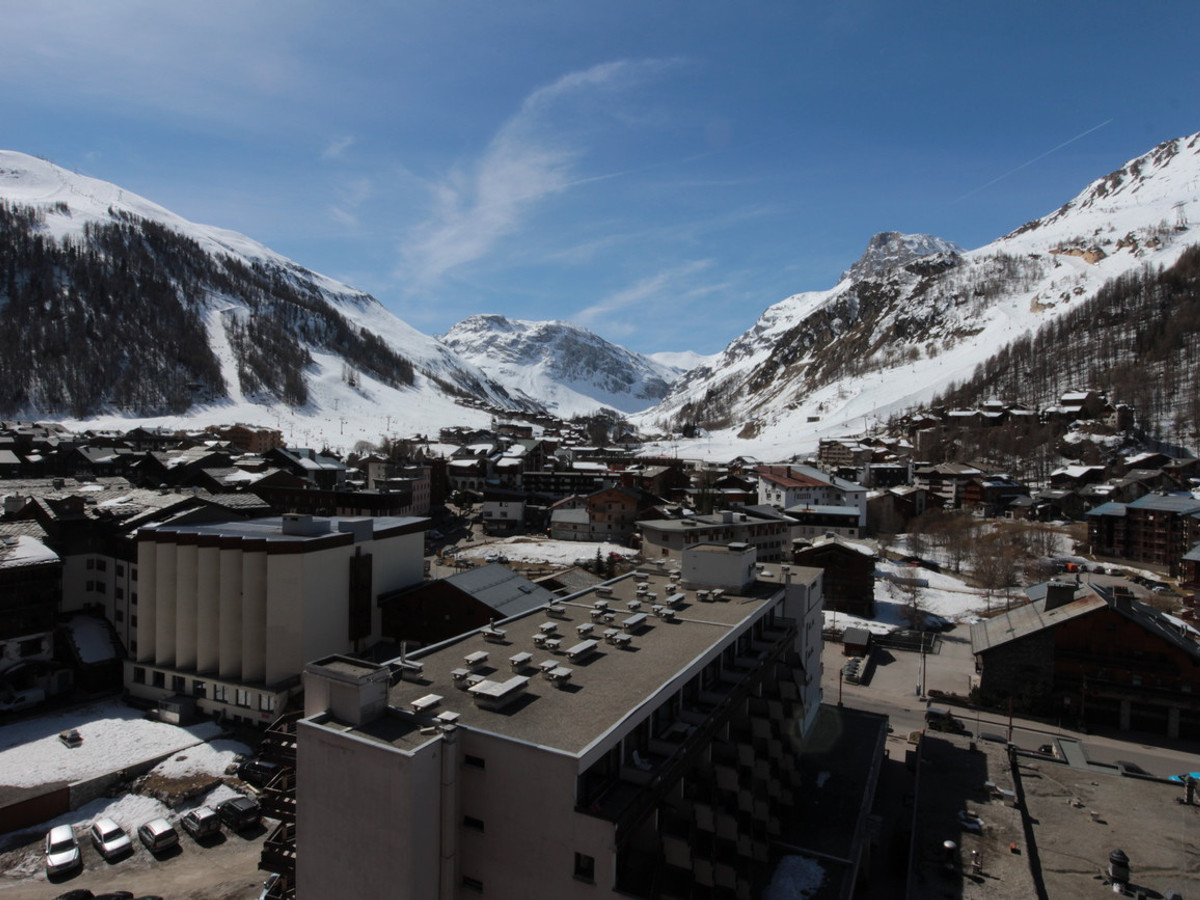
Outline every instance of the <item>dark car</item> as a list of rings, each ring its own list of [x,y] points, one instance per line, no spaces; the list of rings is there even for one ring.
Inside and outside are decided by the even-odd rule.
[[[91,890],[87,889],[73,889],[58,895],[53,900],[94,900],[95,896]]]
[[[221,819],[216,811],[207,806],[202,806],[187,812],[181,817],[180,823],[184,831],[188,833],[193,839],[200,841],[220,833],[221,827]]]
[[[261,821],[261,810],[258,803],[246,797],[238,797],[224,801],[217,806],[216,810],[221,820],[231,831],[243,831],[258,825]]]
[[[281,765],[272,761],[255,757],[239,764],[237,771],[238,777],[250,784],[261,788],[270,782],[282,769]]]

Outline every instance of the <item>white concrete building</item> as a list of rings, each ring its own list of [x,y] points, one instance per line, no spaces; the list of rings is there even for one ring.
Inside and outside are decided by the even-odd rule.
[[[190,696],[202,713],[256,723],[269,722],[299,685],[304,663],[329,654],[364,650],[381,635],[377,595],[422,581],[424,518],[320,518],[303,515],[288,516],[215,524],[147,527],[138,531],[138,581],[140,589],[134,633],[137,649],[125,666],[125,685],[134,697],[157,701]]]
[[[709,887],[715,896],[758,896],[770,874],[770,847],[791,824],[801,785],[798,753],[821,703],[821,570],[757,566],[752,548],[703,545],[688,549],[681,570],[655,565],[379,667],[334,655],[308,665],[305,675],[305,718],[298,723],[297,886],[298,896],[447,900],[472,897],[691,897],[694,884]]]

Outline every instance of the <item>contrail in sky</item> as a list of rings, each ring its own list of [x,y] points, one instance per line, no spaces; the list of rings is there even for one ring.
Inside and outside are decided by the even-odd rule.
[[[951,201],[947,206],[951,206],[976,194],[988,188],[1002,180],[1062,149],[1111,123],[1114,120],[1110,118],[1027,161]]]

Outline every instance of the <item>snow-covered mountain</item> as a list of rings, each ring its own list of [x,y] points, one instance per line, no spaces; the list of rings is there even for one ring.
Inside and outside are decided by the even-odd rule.
[[[768,308],[752,328],[731,342],[715,361],[685,374],[657,407],[637,417],[643,427],[677,431],[695,425],[705,437],[697,445],[678,449],[727,457],[742,453],[776,456],[809,451],[821,437],[859,432],[885,417],[918,404],[971,375],[977,365],[1003,345],[1074,308],[1112,279],[1143,266],[1171,266],[1186,247],[1200,240],[1200,226],[1188,220],[1200,201],[1200,134],[1166,142],[1093,183],[1062,207],[981,248],[965,252],[937,238],[887,233],[873,237],[863,257],[829,290],[796,294]]]
[[[629,413],[644,410],[664,398],[670,385],[682,372],[684,368],[664,364],[609,342],[584,328],[562,321],[531,322],[508,319],[500,315],[473,315],[455,325],[441,338],[444,343],[505,387],[511,395],[539,403],[562,418],[591,413],[603,408]]]
[[[512,398],[505,389],[440,342],[410,327],[366,294],[301,267],[242,234],[187,221],[160,206],[109,183],[73,173],[38,158],[0,150],[0,331],[13,346],[0,351],[0,415],[128,424],[129,419],[175,425],[201,421],[244,421],[281,427],[292,443],[347,443],[347,435],[377,439],[382,433],[426,432],[444,423],[485,424],[489,416],[477,407],[534,408],[537,404]]]

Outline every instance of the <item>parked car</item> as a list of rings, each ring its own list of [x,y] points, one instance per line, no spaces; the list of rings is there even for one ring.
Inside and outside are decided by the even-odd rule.
[[[138,828],[138,836],[147,849],[154,853],[160,853],[178,845],[179,841],[178,831],[164,818],[160,817],[144,824]]]
[[[83,741],[83,737],[77,729],[71,729],[61,732],[58,737],[61,743],[70,748],[76,748],[82,745]]]
[[[259,900],[272,900],[272,889],[282,880],[282,876],[277,873],[271,873],[265,881],[261,892],[259,896]]]
[[[55,896],[54,900],[94,900],[95,896],[91,890],[87,889],[73,889]]]
[[[244,761],[239,764],[237,771],[238,777],[250,784],[261,788],[270,782],[282,769],[281,765],[272,761],[256,757]]]
[[[208,806],[201,806],[188,812],[181,818],[180,823],[183,828],[193,839],[200,841],[220,833],[221,827],[221,819],[217,812]]]
[[[115,859],[132,850],[132,843],[128,834],[111,818],[103,817],[94,821],[90,827],[89,832],[92,842],[103,857],[107,860]]]
[[[68,871],[81,865],[82,861],[80,849],[72,825],[60,825],[50,829],[45,838],[45,862],[47,874],[55,874]]]
[[[236,797],[222,802],[217,806],[216,810],[221,820],[230,830],[238,832],[248,829],[257,825],[261,822],[261,811],[257,802],[246,797]]]

